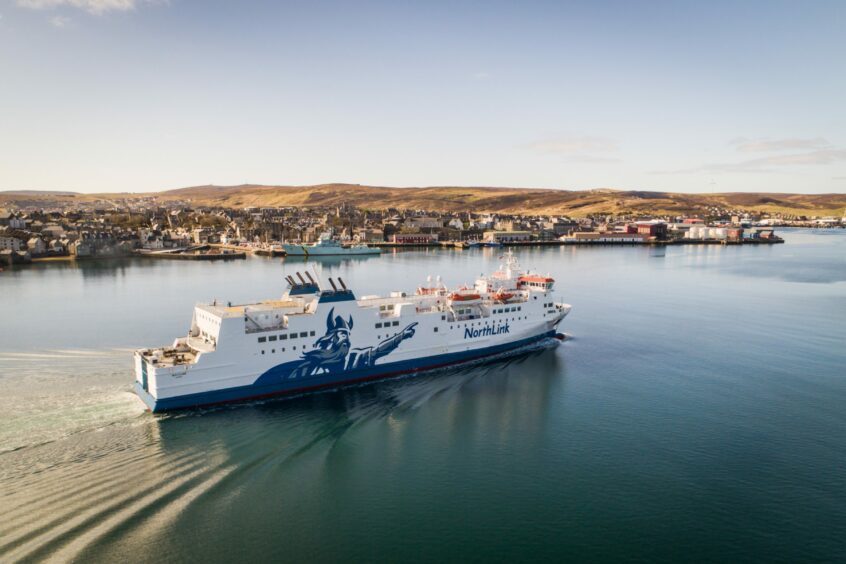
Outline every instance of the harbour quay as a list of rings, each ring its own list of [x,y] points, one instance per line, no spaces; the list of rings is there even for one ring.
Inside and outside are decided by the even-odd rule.
[[[94,204],[58,205],[54,208],[18,207],[0,213],[0,263],[10,266],[32,261],[123,258],[137,256],[176,260],[231,260],[252,255],[270,257],[285,256],[286,245],[312,245],[327,237],[345,248],[363,246],[386,249],[423,248],[451,248],[465,250],[488,247],[577,245],[768,244],[784,242],[774,231],[777,226],[821,226],[806,218],[793,219],[743,210],[715,208],[687,216],[636,214],[594,214],[581,217],[490,212],[384,209],[364,209],[348,204],[338,206],[237,208],[194,207],[188,202],[137,201],[128,199]],[[832,228],[846,226],[842,218],[829,218],[823,227]]]

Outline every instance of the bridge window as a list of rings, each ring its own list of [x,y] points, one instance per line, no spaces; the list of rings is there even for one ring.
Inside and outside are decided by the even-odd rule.
[[[308,333],[306,332],[302,332],[298,335],[302,338],[307,337],[308,335]]]
[[[296,339],[297,337],[297,333],[291,333],[290,335],[290,339]]]
[[[393,326],[397,326],[399,325],[399,321],[393,321],[392,324]]]
[[[266,342],[266,337],[259,337],[258,340],[259,343],[263,343]]]
[[[315,331],[311,330],[313,331],[310,331],[310,336],[315,336]]]
[[[286,340],[287,338],[287,334],[281,334],[280,336],[279,334],[279,339],[282,340]]]
[[[277,340],[277,336],[276,335],[272,335],[268,337],[268,341],[275,341]]]
[[[382,327],[382,323],[376,323],[374,327],[378,329]]]

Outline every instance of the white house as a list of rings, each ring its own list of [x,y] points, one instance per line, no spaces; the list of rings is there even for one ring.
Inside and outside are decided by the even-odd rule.
[[[47,246],[41,238],[33,237],[27,241],[27,245],[28,249],[32,255],[38,255],[43,254],[47,251]]]

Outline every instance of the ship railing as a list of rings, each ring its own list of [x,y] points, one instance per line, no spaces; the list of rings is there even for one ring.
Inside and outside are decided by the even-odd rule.
[[[216,345],[198,337],[193,337],[189,336],[186,340],[186,344],[193,349],[202,352],[210,352],[215,351]]]

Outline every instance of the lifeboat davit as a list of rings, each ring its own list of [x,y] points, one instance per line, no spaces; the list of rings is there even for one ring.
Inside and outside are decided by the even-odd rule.
[[[506,303],[514,297],[514,294],[500,289],[495,293],[493,297],[496,302],[501,303]]]

